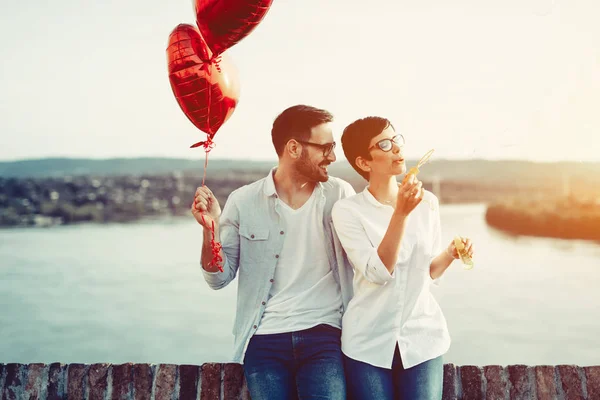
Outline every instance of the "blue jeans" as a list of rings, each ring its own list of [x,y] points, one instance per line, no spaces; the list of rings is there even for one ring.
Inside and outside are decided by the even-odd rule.
[[[350,358],[344,355],[344,359],[348,388],[349,398],[355,400],[374,399],[438,400],[442,399],[443,377],[443,362],[441,356],[424,362],[408,369],[404,369],[397,345],[395,352],[391,369],[377,367]]]
[[[250,340],[244,359],[244,372],[252,400],[275,399],[338,399],[342,400],[346,398],[346,385],[341,348],[341,330],[331,326],[323,324],[306,330],[281,334],[255,335]]]

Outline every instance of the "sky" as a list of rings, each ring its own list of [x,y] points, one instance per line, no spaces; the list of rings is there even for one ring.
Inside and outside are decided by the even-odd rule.
[[[415,159],[433,147],[437,158],[453,159],[520,159],[536,161],[600,161],[600,23],[600,2],[589,0],[425,0],[418,2],[397,0],[275,0],[266,17],[251,34],[226,52],[237,66],[241,87],[240,101],[232,117],[218,131],[211,157],[236,159],[277,160],[270,138],[270,127],[277,114],[293,104],[308,104],[329,110],[335,115],[334,136],[338,141],[345,126],[357,118],[374,115],[387,117],[406,138],[406,157]],[[0,14],[0,161],[50,157],[100,158],[161,156],[204,159],[202,149],[189,149],[190,145],[207,137],[192,125],[179,108],[169,85],[165,53],[169,34],[179,23],[194,23],[195,17],[191,0],[107,0],[101,1],[57,0],[50,2],[1,2]]]

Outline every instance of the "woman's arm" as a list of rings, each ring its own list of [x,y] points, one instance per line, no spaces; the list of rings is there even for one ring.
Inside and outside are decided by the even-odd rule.
[[[362,220],[366,216],[361,214],[356,205],[346,200],[340,200],[334,206],[332,210],[332,219],[335,232],[347,256],[349,261],[356,273],[362,274],[366,280],[372,283],[380,285],[384,285],[393,279],[393,275],[389,272],[381,261],[377,253],[377,249],[370,241],[364,228]]]
[[[369,282],[382,285],[393,279],[393,274],[400,250],[406,224],[406,217],[422,199],[423,193],[420,182],[400,187],[397,207],[382,241],[377,247],[370,241],[361,221],[365,216],[357,207],[350,202],[343,200],[337,202],[334,206],[332,212],[333,224],[337,235],[354,269],[360,272]],[[412,193],[416,189],[421,191],[420,196],[409,196],[404,193]]]
[[[377,253],[380,259],[390,273],[393,273],[396,263],[398,259],[405,230],[407,221],[407,216],[400,213],[394,212],[387,230],[377,250]]]
[[[436,203],[434,207],[435,211],[433,217],[433,241],[432,254],[439,253],[431,260],[430,267],[430,275],[433,280],[440,278],[446,270],[452,263],[454,260],[459,258],[459,255],[453,241],[447,246],[445,250],[441,250],[441,224],[439,210],[439,202],[436,198]],[[471,256],[473,253],[471,239],[463,239],[467,253]]]
[[[410,175],[409,179],[401,185],[399,187],[396,203],[396,207],[384,236],[378,248],[377,252],[386,269],[391,273],[394,271],[399,255],[407,221],[407,217],[422,200],[425,192],[422,188],[422,183],[413,176],[415,175]]]
[[[446,269],[450,266],[454,259],[447,251],[443,251],[431,261],[430,268],[430,275],[432,279],[436,279],[442,276]]]

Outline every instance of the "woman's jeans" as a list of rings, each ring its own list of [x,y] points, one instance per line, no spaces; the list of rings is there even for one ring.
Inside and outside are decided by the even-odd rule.
[[[346,385],[341,348],[341,329],[323,324],[306,330],[281,334],[255,335],[250,340],[244,359],[244,372],[252,400],[275,399],[346,399]]]
[[[354,400],[375,399],[438,400],[442,398],[443,378],[443,362],[441,356],[424,362],[408,369],[404,369],[398,348],[396,347],[391,370],[370,365],[350,358],[344,355],[344,359],[348,388],[348,398]]]

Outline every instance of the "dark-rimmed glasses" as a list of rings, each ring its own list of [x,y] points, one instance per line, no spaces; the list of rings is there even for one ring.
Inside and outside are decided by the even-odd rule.
[[[398,134],[390,138],[384,139],[379,141],[374,145],[367,149],[369,151],[377,146],[380,149],[385,152],[389,152],[393,148],[393,144],[395,144],[400,147],[404,145],[405,144],[405,140],[402,134]]]
[[[333,142],[325,144],[320,144],[307,141],[300,140],[298,139],[293,139],[302,144],[308,145],[311,145],[315,147],[321,148],[323,152],[323,157],[328,157],[335,148],[337,143]]]

